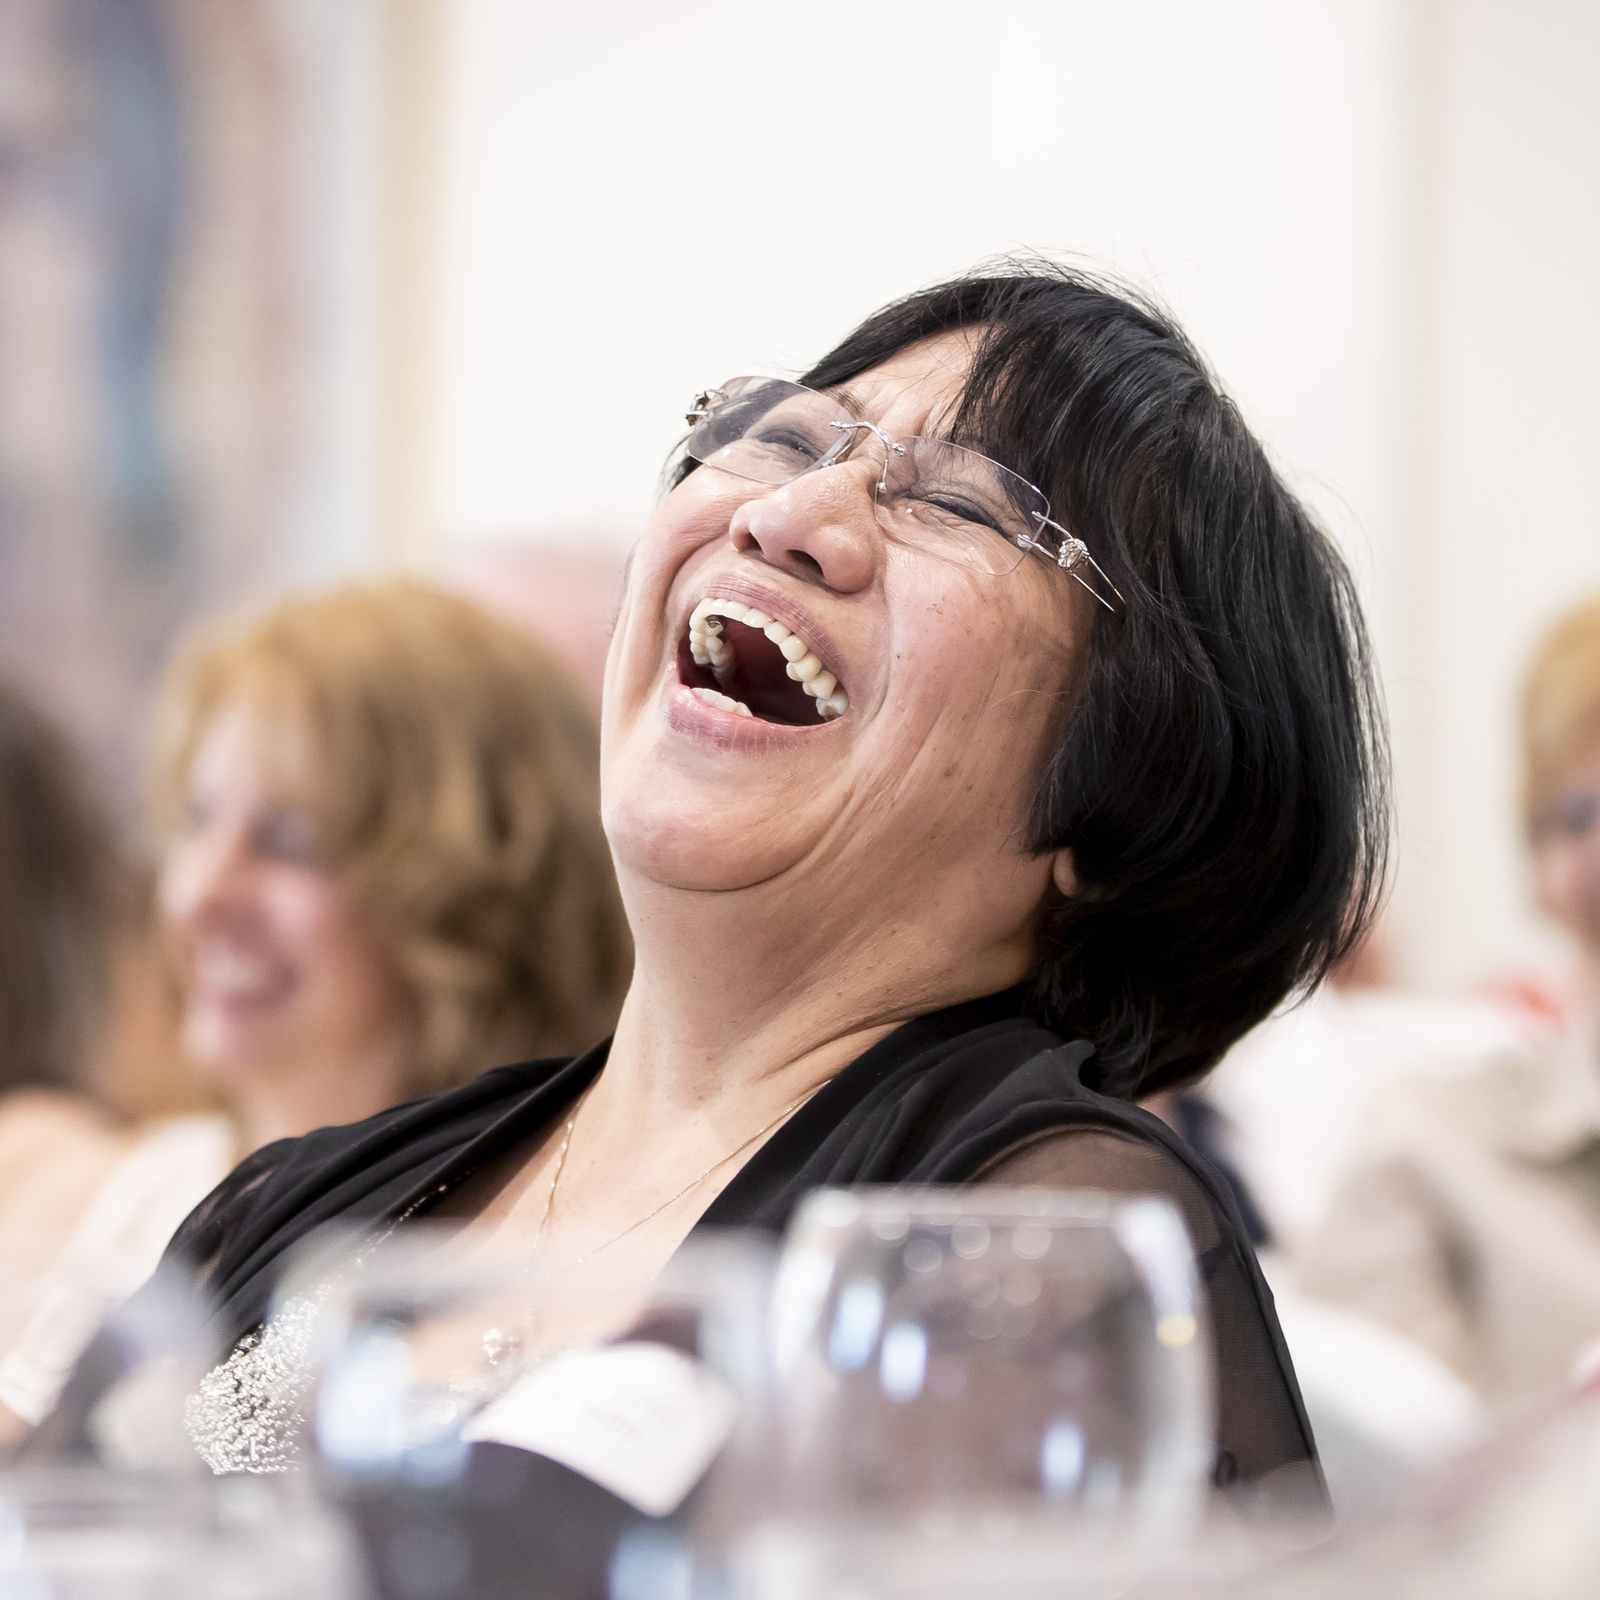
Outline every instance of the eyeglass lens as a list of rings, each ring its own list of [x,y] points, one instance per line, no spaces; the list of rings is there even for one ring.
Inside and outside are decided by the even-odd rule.
[[[874,490],[878,519],[889,535],[956,564],[997,575],[1014,570],[1027,553],[1018,540],[1037,535],[1049,505],[1035,487],[981,453],[944,441],[920,438],[897,440],[887,447],[873,429],[850,418],[838,401],[800,386],[772,379],[740,378],[723,385],[685,443],[688,455],[698,462],[755,482],[781,485],[821,466],[868,452],[879,471]]]

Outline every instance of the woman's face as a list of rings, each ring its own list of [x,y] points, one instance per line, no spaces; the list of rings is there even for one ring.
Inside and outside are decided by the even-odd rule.
[[[621,872],[687,890],[726,891],[780,883],[792,897],[796,950],[835,950],[851,929],[882,937],[906,918],[941,919],[958,943],[1015,939],[1043,899],[1052,863],[1024,854],[1026,815],[1048,732],[1058,721],[1079,622],[1069,578],[1032,556],[1004,577],[975,572],[883,535],[873,509],[882,445],[866,437],[848,460],[775,489],[702,466],[664,499],[634,552],[608,663],[603,744],[603,810]],[[792,726],[743,714],[696,690],[691,617],[707,598],[751,605],[797,637],[835,678],[848,709],[823,717],[804,699]],[[965,378],[972,348],[966,335],[948,335],[913,346],[847,385],[859,414],[896,439],[937,433]],[[722,621],[721,643],[758,677],[784,664],[766,629]],[[757,711],[774,696],[750,694]]]
[[[239,701],[216,712],[194,750],[180,824],[165,854],[160,879],[160,909],[165,941],[181,987],[181,1041],[187,1057],[226,1084],[318,1060],[329,1067],[396,1048],[404,1008],[397,978],[346,885],[321,863],[316,818],[298,798],[315,778],[315,757],[306,740]]]
[[[1600,963],[1600,746],[1595,747],[1569,771],[1541,825],[1533,854],[1537,898],[1542,910],[1580,940],[1591,960]]]

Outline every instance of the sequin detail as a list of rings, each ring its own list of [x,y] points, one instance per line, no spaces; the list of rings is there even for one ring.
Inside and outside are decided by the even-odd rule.
[[[216,1475],[237,1472],[264,1474],[296,1470],[302,1453],[306,1419],[303,1408],[315,1378],[310,1353],[315,1322],[332,1284],[321,1285],[313,1296],[297,1296],[286,1302],[267,1324],[241,1338],[230,1355],[204,1377],[185,1403],[185,1426],[196,1451]]]
[[[185,1402],[183,1423],[196,1451],[216,1475],[239,1472],[266,1474],[297,1471],[303,1454],[307,1420],[303,1408],[318,1375],[311,1357],[316,1321],[340,1276],[320,1282],[310,1295],[290,1297],[269,1321],[243,1336],[223,1362],[210,1370]],[[348,1271],[359,1271],[375,1250],[419,1210],[448,1191],[449,1185],[441,1183],[365,1242],[349,1263]]]

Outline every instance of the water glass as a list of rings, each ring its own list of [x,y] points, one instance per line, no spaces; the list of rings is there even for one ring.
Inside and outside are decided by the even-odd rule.
[[[1103,1593],[1136,1576],[1146,1552],[1182,1542],[1204,1499],[1212,1438],[1207,1337],[1191,1247],[1178,1211],[1161,1198],[986,1188],[820,1191],[798,1214],[779,1268],[773,1312],[775,1351],[773,1485],[765,1509],[752,1504],[730,1560],[735,1591],[768,1600],[825,1592],[866,1598]]]

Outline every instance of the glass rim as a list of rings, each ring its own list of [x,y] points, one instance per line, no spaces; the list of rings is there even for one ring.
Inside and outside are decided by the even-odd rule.
[[[924,1226],[979,1221],[1005,1226],[1035,1224],[1099,1225],[1146,1211],[1152,1204],[1181,1218],[1181,1210],[1171,1198],[1156,1193],[1136,1194],[1087,1186],[1068,1189],[1031,1185],[911,1185],[882,1184],[819,1188],[804,1198],[797,1212],[795,1222],[842,1228],[897,1215]]]

